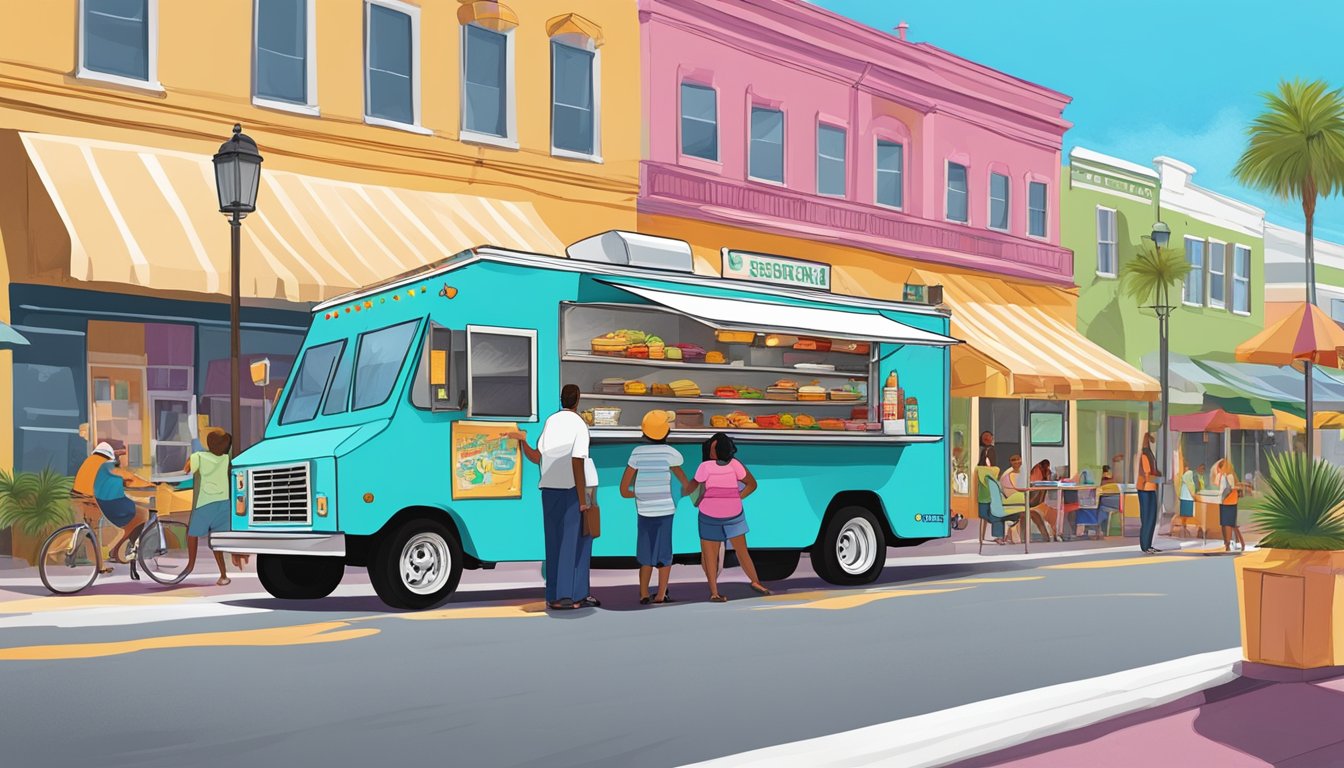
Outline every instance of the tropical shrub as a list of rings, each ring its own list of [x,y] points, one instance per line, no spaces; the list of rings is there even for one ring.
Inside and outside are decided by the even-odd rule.
[[[12,474],[0,469],[0,528],[15,527],[30,536],[40,536],[72,520],[71,491],[73,479],[50,469],[46,469],[38,473],[22,472]]]
[[[1303,550],[1344,550],[1344,471],[1325,460],[1310,460],[1304,453],[1287,453],[1270,457],[1266,492],[1260,511],[1253,513],[1252,518],[1266,533],[1260,543],[1261,547]]]

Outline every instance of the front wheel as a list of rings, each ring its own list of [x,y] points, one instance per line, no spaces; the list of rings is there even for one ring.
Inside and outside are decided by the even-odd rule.
[[[813,553],[812,563],[817,573],[823,580],[836,585],[854,585],[870,583],[879,576],[884,565],[886,550],[884,535],[876,516],[870,511],[861,507],[845,507],[829,518]]]
[[[90,586],[97,577],[98,558],[97,545],[89,528],[83,525],[75,524],[58,529],[47,538],[40,551],[38,566],[39,575],[43,585],[53,593],[62,594],[74,594]]]
[[[420,610],[436,606],[450,597],[460,582],[463,558],[461,546],[453,532],[439,521],[430,519],[412,519],[383,537],[368,565],[371,584],[384,603],[393,608]]]
[[[159,584],[172,585],[180,583],[190,572],[189,564],[190,560],[187,544],[187,527],[183,522],[156,520],[145,528],[137,543],[137,559],[140,570]]]
[[[280,599],[310,600],[326,597],[339,585],[344,573],[344,560],[338,557],[289,555],[274,555],[260,554],[258,558],[257,571],[260,582],[269,594]]]

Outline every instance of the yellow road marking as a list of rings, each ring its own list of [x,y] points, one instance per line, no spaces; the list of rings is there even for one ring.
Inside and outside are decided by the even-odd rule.
[[[376,628],[349,628],[353,623],[387,619],[423,621],[466,619],[535,617],[540,614],[526,612],[527,605],[515,604],[502,606],[486,606],[436,610],[416,613],[374,615],[344,620],[271,628],[173,635],[114,642],[32,646],[0,648],[0,660],[59,660],[97,658],[121,655],[147,650],[211,647],[278,647],[347,641],[379,634],[381,630]]]
[[[841,610],[864,606],[870,603],[893,598],[953,592],[974,588],[970,586],[936,589],[893,589],[874,591],[853,592],[794,604],[763,606],[755,610],[801,609]],[[782,598],[795,598],[799,596],[813,593],[800,593],[794,596],[778,596]]]
[[[29,598],[0,602],[0,614],[32,613],[89,608],[158,605],[169,605],[183,603],[189,598],[201,597],[205,593],[196,589],[183,589],[164,595],[114,595],[60,596]]]
[[[1146,557],[1128,558],[1109,560],[1101,560],[1058,564],[1054,565],[1042,566],[1042,569],[1088,569],[1122,567],[1177,562],[1192,562],[1191,558],[1171,556],[1150,556]]]

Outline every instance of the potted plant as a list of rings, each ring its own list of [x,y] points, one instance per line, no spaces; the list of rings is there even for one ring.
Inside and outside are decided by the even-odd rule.
[[[37,549],[51,531],[72,521],[73,517],[70,499],[72,479],[49,468],[38,473],[22,472],[12,474],[0,469],[0,528],[14,528],[34,541],[31,556],[26,558],[31,564],[37,560]]]
[[[1258,549],[1235,559],[1237,580],[1243,653],[1246,661],[1303,670],[1344,665],[1344,471],[1324,460],[1311,461],[1305,454],[1294,453],[1271,457],[1263,506],[1252,518],[1265,532]]]

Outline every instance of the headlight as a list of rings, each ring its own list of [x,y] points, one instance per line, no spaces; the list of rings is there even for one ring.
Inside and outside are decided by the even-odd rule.
[[[236,490],[240,493],[245,491],[245,486],[246,486],[244,473],[240,472],[235,473],[235,484]]]

